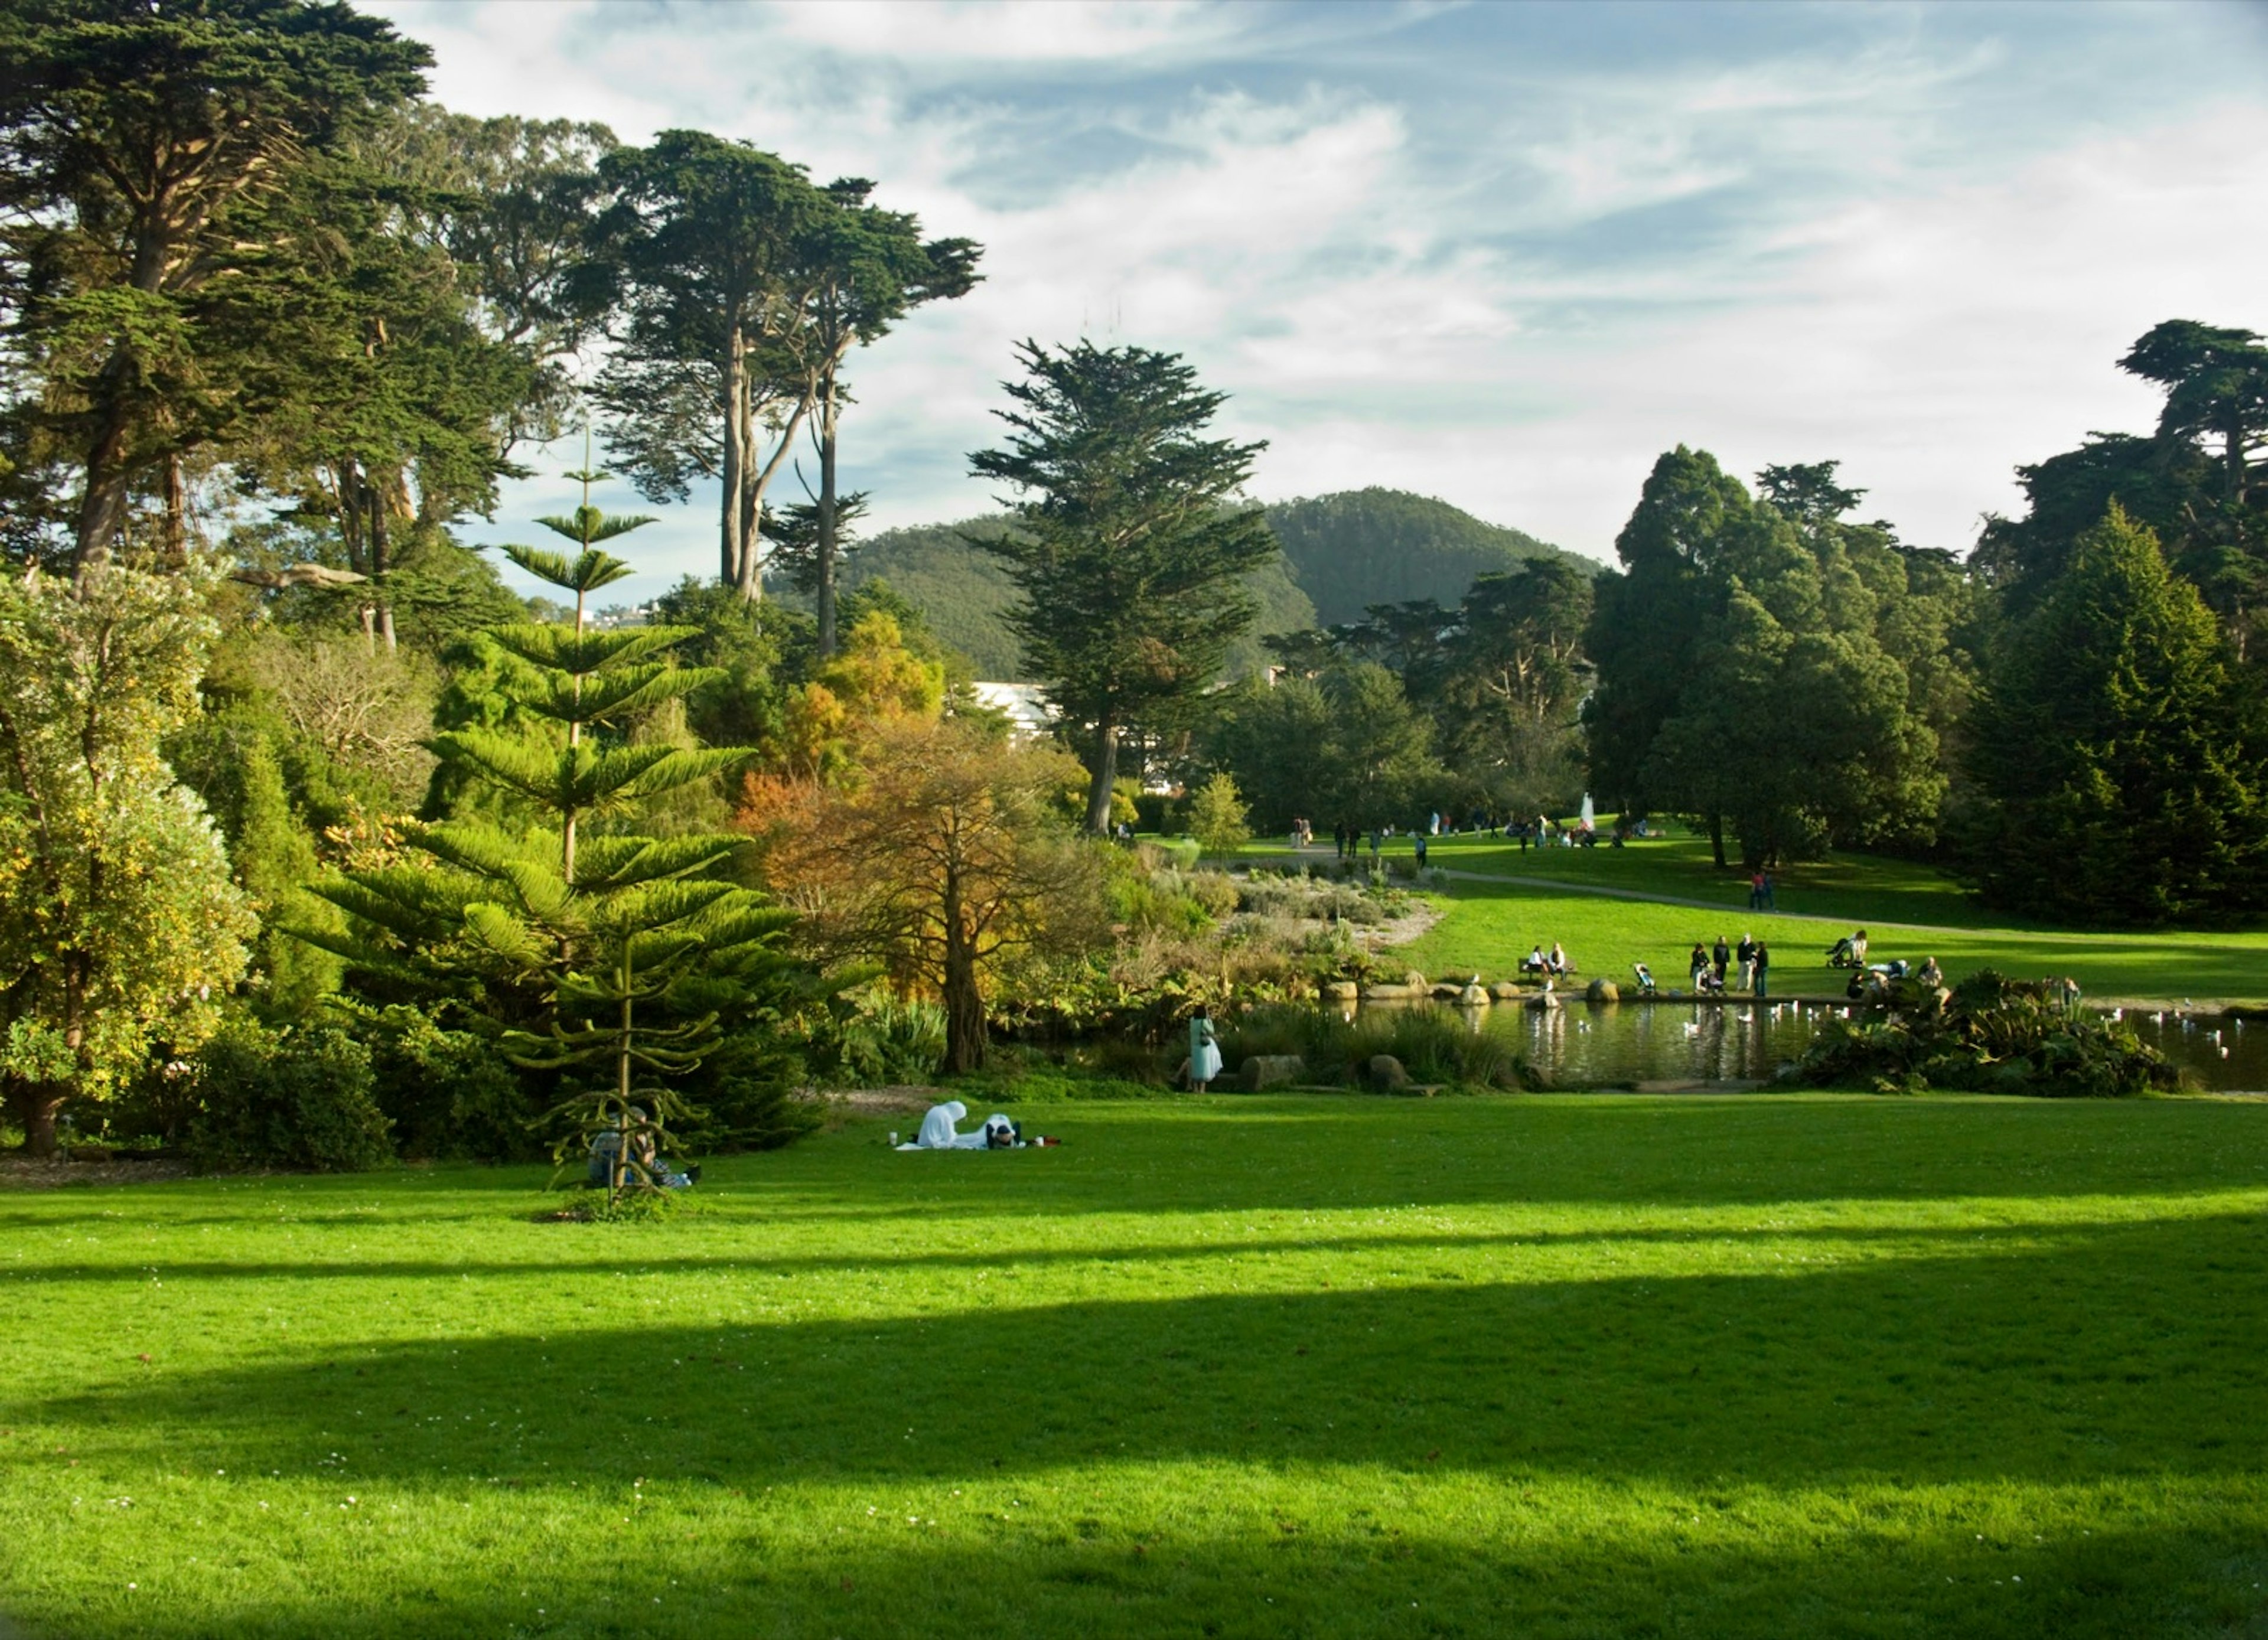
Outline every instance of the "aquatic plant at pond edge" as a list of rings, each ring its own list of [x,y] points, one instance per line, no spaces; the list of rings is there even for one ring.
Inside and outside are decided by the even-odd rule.
[[[2174,1065],[2121,1020],[2081,1008],[2075,989],[2052,979],[2018,982],[1987,968],[1970,976],[1949,992],[1925,996],[1917,1006],[1870,1020],[1829,1020],[1800,1060],[1781,1073],[1791,1085],[1861,1087],[1886,1092],[1949,1090],[2104,1099],[2171,1090],[2178,1079]]]

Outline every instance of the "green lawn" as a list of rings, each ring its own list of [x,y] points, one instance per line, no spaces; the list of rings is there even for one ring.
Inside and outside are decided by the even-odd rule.
[[[2224,1636],[2268,1633],[2268,1107],[2235,1103],[1572,1096],[1423,1101],[1229,1099],[1046,1107],[1069,1145],[1010,1155],[895,1155],[870,1124],[712,1167],[700,1214],[649,1227],[536,1224],[534,1173],[453,1169],[337,1180],[259,1179],[10,1195],[0,1450],[0,1607],[37,1636]]]
[[[1747,911],[1748,878],[1712,867],[1705,840],[1675,836],[1611,848],[1528,849],[1495,839],[1435,839],[1428,863],[1452,871],[1442,923],[1406,950],[1413,965],[1437,977],[1477,972],[1490,978],[1509,976],[1534,945],[1562,941],[1585,972],[1626,979],[1631,961],[1647,961],[1660,983],[1683,985],[1690,945],[1751,930],[1771,945],[1777,991],[1839,989],[1845,976],[1825,970],[1822,952],[1837,934],[1867,925],[1876,958],[1934,956],[1955,976],[1987,966],[2022,977],[2069,974],[2095,997],[2247,1000],[2268,998],[2268,930],[2132,934],[2045,929],[1979,911],[1952,880],[1926,865],[1852,853],[1781,874],[1775,916]],[[1716,909],[1619,899],[1585,890],[1603,889],[1707,904]],[[1410,841],[1398,838],[1388,853],[1407,857]],[[1521,878],[1545,879],[1545,886],[1496,879]]]

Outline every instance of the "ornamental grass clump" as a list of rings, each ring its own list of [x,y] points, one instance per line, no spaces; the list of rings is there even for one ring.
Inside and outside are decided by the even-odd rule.
[[[2075,989],[2058,980],[2013,981],[1989,969],[1966,978],[1942,1000],[1927,996],[1915,1007],[1866,1021],[1830,1020],[1782,1078],[1800,1085],[1860,1087],[1885,1092],[1917,1092],[1935,1090],[2014,1093],[2048,1097],[2124,1097],[2173,1089],[2178,1079],[2175,1066],[2123,1022],[2080,1006]]]

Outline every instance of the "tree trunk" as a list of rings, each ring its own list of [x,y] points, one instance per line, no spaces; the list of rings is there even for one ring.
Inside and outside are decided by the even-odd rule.
[[[817,500],[816,587],[817,652],[822,661],[834,654],[836,647],[836,401],[834,379],[829,372],[821,400],[819,448],[820,489]]]
[[[987,1033],[975,952],[960,923],[957,906],[950,911],[943,968],[943,1002],[946,1017],[946,1070],[956,1074],[983,1069],[988,1050]]]
[[[17,1080],[11,1091],[11,1102],[26,1132],[25,1151],[33,1157],[48,1158],[58,1153],[57,1120],[64,1098],[64,1089],[53,1083]]]
[[[85,495],[76,532],[74,582],[82,592],[99,579],[112,560],[114,544],[124,524],[129,489],[122,457],[128,431],[122,386],[113,387],[114,400],[87,456]],[[104,380],[108,382],[113,372],[106,371]]]
[[[186,483],[181,456],[177,452],[167,456],[166,470],[165,556],[167,569],[179,570],[186,565],[188,555],[188,537]]]
[[[1096,835],[1108,835],[1110,829],[1110,816],[1117,758],[1119,731],[1114,711],[1106,710],[1098,724],[1086,821],[1086,830]]]
[[[1727,865],[1722,814],[1712,811],[1708,818],[1708,829],[1711,841],[1714,864],[1720,870]]]
[[[744,335],[736,325],[730,335],[725,393],[725,426],[723,437],[720,511],[720,583],[737,588],[743,586],[745,546],[740,531],[745,461],[744,429],[747,393],[747,366]]]
[[[387,490],[374,482],[366,484],[368,515],[368,536],[374,594],[377,600],[377,630],[389,653],[397,648],[394,616],[386,581],[392,566]]]

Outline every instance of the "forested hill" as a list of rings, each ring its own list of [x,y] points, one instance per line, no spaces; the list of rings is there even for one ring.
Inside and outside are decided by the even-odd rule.
[[[1366,606],[1430,598],[1446,606],[1454,606],[1480,575],[1513,570],[1523,560],[1559,555],[1562,550],[1515,529],[1488,524],[1443,501],[1398,490],[1372,488],[1271,504],[1267,514],[1298,584],[1315,606],[1319,621],[1325,626],[1361,620]],[[1590,560],[1565,555],[1587,570],[1597,567]]]
[[[1524,559],[1557,555],[1560,550],[1516,530],[1489,525],[1440,500],[1375,488],[1278,504],[1266,511],[1285,555],[1282,563],[1256,573],[1251,585],[1262,606],[1256,633],[1264,635],[1358,620],[1367,605],[1428,597],[1454,606],[1478,575],[1511,569]],[[938,636],[971,657],[979,677],[1012,681],[1024,677],[1019,646],[1002,617],[1014,593],[1001,565],[967,539],[1002,526],[995,518],[954,524],[911,526],[879,533],[852,554],[844,570],[845,590],[878,576],[924,610]],[[1248,638],[1231,654],[1232,671],[1247,671],[1263,658],[1258,642]]]

